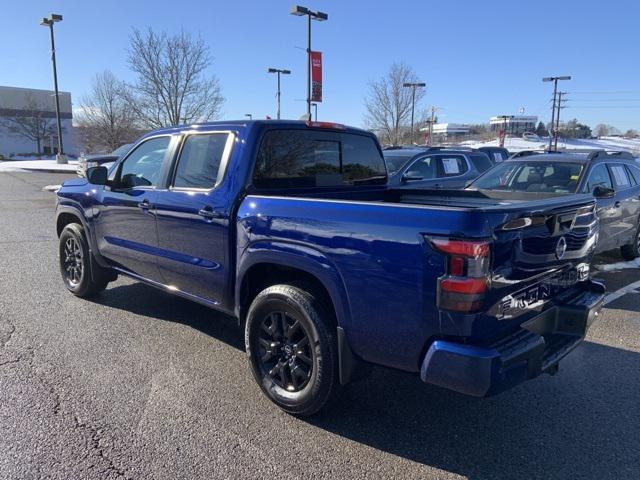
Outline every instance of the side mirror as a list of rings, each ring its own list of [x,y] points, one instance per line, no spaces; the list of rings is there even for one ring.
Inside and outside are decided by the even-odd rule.
[[[405,183],[412,181],[420,181],[424,179],[424,177],[419,175],[412,172],[406,172],[402,177],[402,182]]]
[[[106,185],[108,177],[108,169],[103,166],[99,166],[95,167],[91,167],[87,169],[86,174],[89,183],[95,185]]]
[[[595,198],[610,198],[614,196],[615,192],[613,189],[599,185],[597,185],[593,190],[593,194]]]

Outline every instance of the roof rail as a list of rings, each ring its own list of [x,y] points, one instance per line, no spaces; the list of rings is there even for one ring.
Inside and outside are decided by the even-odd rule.
[[[547,153],[546,151],[534,150],[525,150],[517,152],[516,152],[512,154],[509,158],[509,159],[513,159],[518,158],[529,156],[540,154]]]
[[[630,152],[626,151],[613,151],[599,150],[595,150],[590,152],[587,159],[589,161],[599,158],[608,158],[627,159],[632,160],[635,158]]]

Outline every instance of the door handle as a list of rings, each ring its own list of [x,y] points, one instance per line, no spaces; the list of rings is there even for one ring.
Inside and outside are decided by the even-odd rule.
[[[145,211],[150,209],[151,207],[151,206],[150,202],[146,199],[142,200],[144,201],[138,203],[138,207],[142,210]]]
[[[616,201],[614,204],[615,207],[618,208],[621,206],[621,202],[620,201]]]
[[[223,215],[213,210],[213,208],[208,206],[203,208],[198,211],[198,215],[202,217],[207,220],[211,220],[219,218],[222,218]]]

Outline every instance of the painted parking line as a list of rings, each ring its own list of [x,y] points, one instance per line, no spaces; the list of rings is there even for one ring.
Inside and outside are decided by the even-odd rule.
[[[634,293],[635,290],[640,289],[640,280],[635,282],[631,283],[620,289],[610,293],[606,295],[604,300],[603,305],[607,306],[606,305],[629,293]]]

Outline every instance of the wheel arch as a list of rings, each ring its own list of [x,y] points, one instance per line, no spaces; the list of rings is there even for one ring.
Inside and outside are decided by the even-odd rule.
[[[349,323],[350,314],[348,304],[348,297],[341,277],[337,269],[326,256],[314,249],[294,244],[288,244],[266,242],[259,244],[255,244],[246,250],[239,262],[237,280],[235,288],[235,314],[239,319],[243,319],[253,298],[261,291],[271,285],[283,283],[291,283],[308,285],[326,301],[328,306],[332,307],[337,325],[343,327]]]

